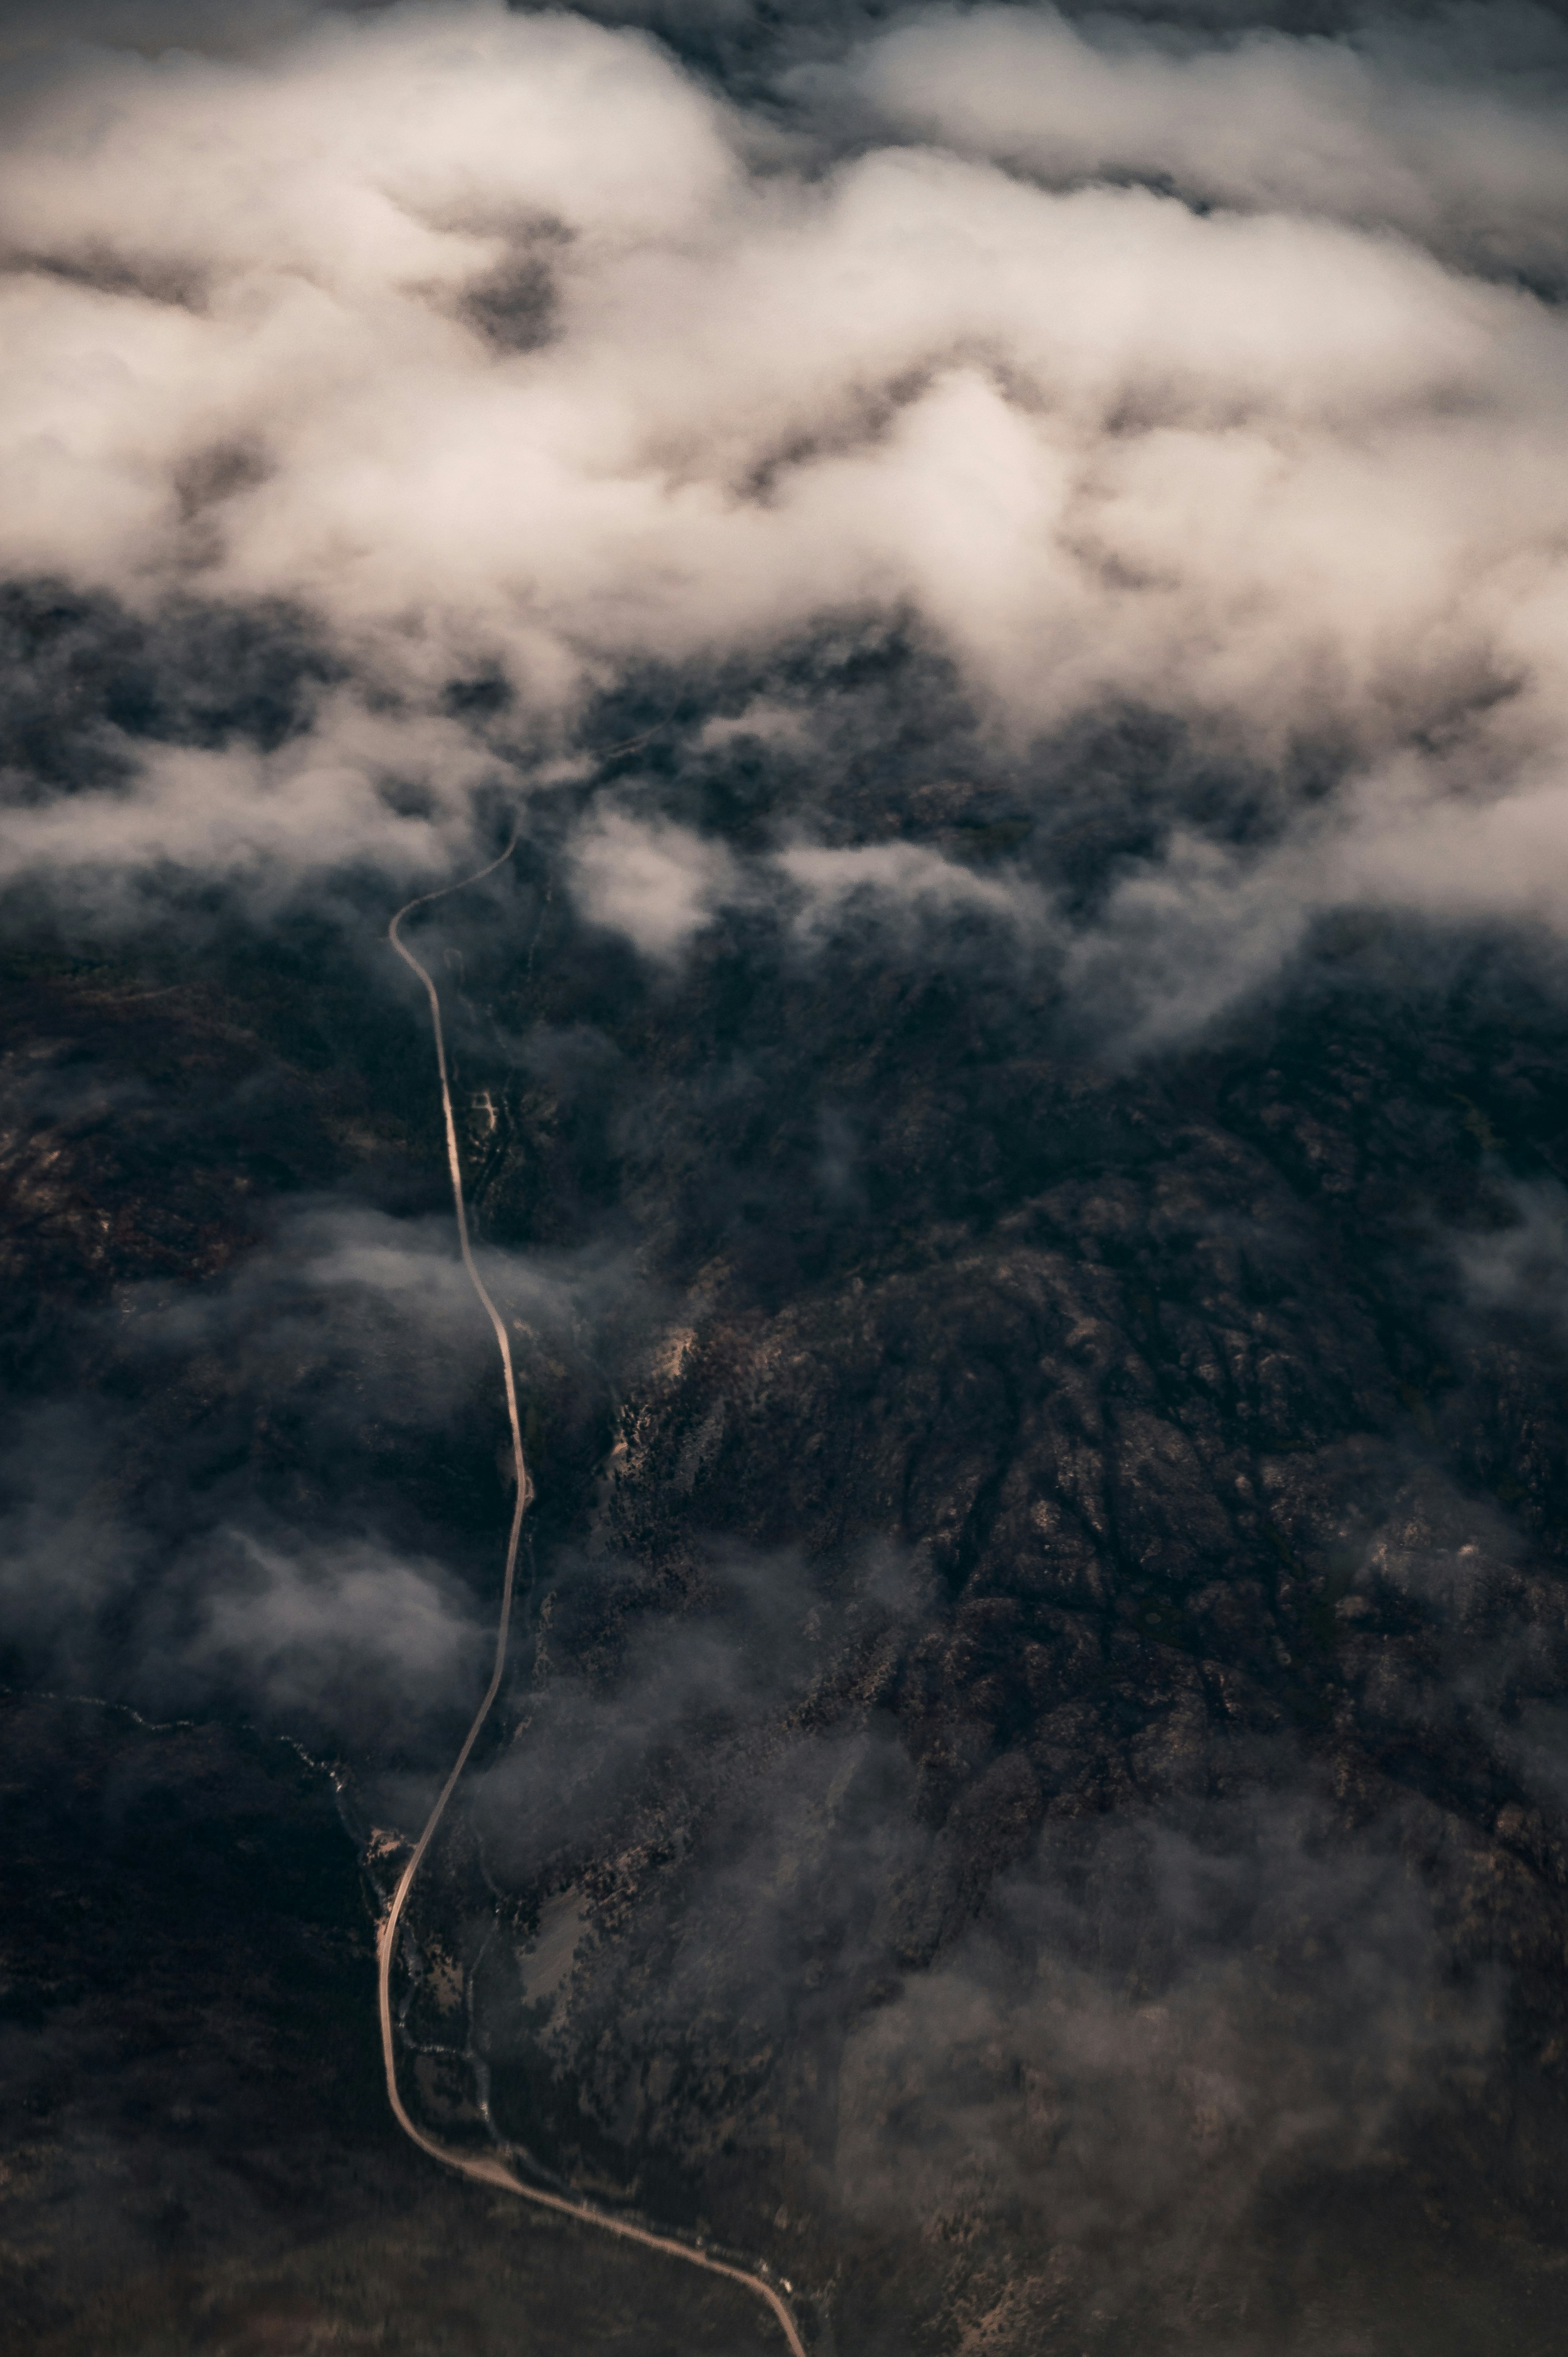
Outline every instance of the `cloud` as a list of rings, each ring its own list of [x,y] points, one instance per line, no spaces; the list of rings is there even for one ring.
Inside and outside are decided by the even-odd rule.
[[[572,853],[575,895],[589,921],[624,932],[646,955],[660,961],[673,958],[707,922],[722,899],[739,897],[742,888],[738,869],[723,846],[675,824],[641,821],[620,810],[603,809],[575,839]]]
[[[990,920],[1030,942],[1043,933],[1049,913],[1043,895],[1026,877],[983,875],[922,845],[900,842],[843,848],[800,842],[742,866],[720,843],[668,822],[639,820],[613,806],[597,813],[574,838],[571,854],[575,895],[589,921],[622,933],[653,961],[671,963],[722,907],[771,906],[791,909],[794,939],[807,946],[866,917],[880,920],[884,939],[915,938],[964,917]]]
[[[403,877],[446,865],[467,847],[473,794],[498,776],[495,759],[456,724],[434,715],[392,718],[348,694],[328,700],[309,729],[271,752],[242,742],[219,748],[161,744],[139,755],[122,739],[120,748],[139,772],[134,792],[109,787],[48,801],[15,823],[10,870],[44,868],[73,875],[80,905],[110,911],[124,902],[124,879],[150,871],[238,881],[258,914],[273,914],[303,876],[338,873],[370,853],[383,870]]]
[[[57,1307],[58,1387],[90,1392],[27,1405],[0,1465],[0,1638],[12,1675],[119,1694],[160,1711],[209,1707],[220,1700],[296,1733],[362,1744],[399,1720],[415,1750],[434,1713],[474,1698],[508,1501],[511,1458],[493,1337],[459,1261],[449,1217],[394,1217],[360,1203],[292,1203],[219,1275],[118,1284],[108,1304]],[[564,1499],[597,1467],[606,1378],[596,1361],[646,1321],[650,1297],[614,1249],[515,1254],[478,1241],[476,1256],[510,1329],[532,1456]],[[89,1096],[95,1113],[119,1108],[102,1088]]]
[[[1491,1989],[1448,1981],[1430,1908],[1391,1846],[1321,1845],[1304,1805],[1267,1801],[1187,1828],[1130,1816],[1094,1827],[1075,1869],[1048,1850],[995,1894],[989,1921],[852,2029],[839,2072],[836,2182],[849,2213],[887,2231],[914,2212],[958,2285],[965,2270],[958,2253],[998,2238],[1014,2310],[1076,2278],[1082,2304],[1101,2315],[1137,2315],[1146,2300],[1183,2309],[1202,2283],[1225,2281],[1243,2309],[1248,2279],[1266,2270],[1258,2203],[1286,2188],[1361,2172],[1466,2097],[1495,2051],[1499,2018]]]
[[[370,1540],[289,1552],[239,1531],[218,1542],[230,1561],[207,1566],[198,1626],[185,1649],[179,1669],[209,1684],[239,1690],[252,1706],[290,1727],[362,1742],[437,1706],[456,1706],[474,1696],[487,1634],[469,1600],[448,1573],[430,1562],[407,1562]]]
[[[1468,1234],[1455,1240],[1462,1281],[1469,1304],[1483,1310],[1501,1310],[1544,1323],[1568,1336],[1568,1191],[1554,1178],[1510,1186],[1505,1208],[1515,1216],[1492,1232]]]
[[[144,1572],[150,1551],[148,1535],[123,1512],[115,1494],[113,1419],[79,1404],[54,1400],[32,1405],[17,1421],[13,1444],[0,1462],[0,1641],[72,1680],[91,1676],[96,1665],[98,1615]]]
[[[1298,38],[1257,24],[1216,40],[1180,35],[1170,22],[1139,28],[1108,12],[1076,26],[1048,8],[928,8],[863,47],[846,69],[802,69],[798,86],[839,95],[845,84],[875,124],[1025,169],[1051,186],[1128,176],[1177,190],[1190,203],[1384,225],[1473,267],[1562,276],[1568,263],[1568,174],[1558,130],[1568,62],[1560,30],[1536,10],[1503,8],[1450,12],[1440,29],[1368,16],[1348,38]]]
[[[50,0],[15,0],[0,27],[0,61],[7,62],[59,48],[64,37],[109,49],[130,49],[153,58],[168,48],[185,48],[208,54],[234,55],[265,48],[299,32],[325,11],[321,0],[73,0],[67,10],[52,5]],[[349,0],[338,13],[355,13],[356,0]],[[381,0],[367,0],[372,10]]]
[[[0,566],[157,616],[263,606],[308,617],[334,684],[285,747],[196,746],[121,727],[118,781],[64,806],[46,793],[7,819],[5,874],[181,869],[258,882],[370,860],[397,876],[453,862],[482,797],[546,778],[596,697],[654,666],[698,680],[867,618],[910,628],[953,675],[996,772],[1029,766],[1024,794],[1049,823],[1072,731],[1135,709],[1240,782],[1193,829],[1145,779],[1151,841],[1071,969],[1088,992],[1132,926],[1153,961],[1122,994],[1190,1026],[1275,968],[1319,909],[1361,902],[1563,928],[1563,865],[1565,318],[1540,292],[1563,264],[1564,45],[1548,24],[1506,11],[1333,38],[1203,36],[1044,13],[927,11],[781,84],[788,115],[716,96],[639,31],[462,1],[265,23],[248,42],[131,48],[30,46],[4,94],[7,388],[0,431]],[[578,840],[575,874],[585,909],[668,960],[729,888],[719,847],[694,848],[650,780]],[[797,866],[851,783],[824,755],[779,824]],[[742,758],[733,706],[696,716],[705,759]]]
[[[893,843],[840,849],[806,845],[781,852],[776,864],[802,897],[797,927],[807,935],[827,927],[857,903],[913,919],[947,917],[965,912],[994,919],[1026,932],[1040,931],[1046,920],[1045,903],[1026,880],[982,875],[915,843]]]

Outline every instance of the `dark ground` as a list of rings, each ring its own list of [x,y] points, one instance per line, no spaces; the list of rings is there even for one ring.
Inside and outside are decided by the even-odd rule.
[[[772,2258],[813,2291],[821,2345],[848,2351],[1552,2352],[1561,2347],[1568,1862],[1563,1812],[1564,1361],[1552,1254],[1528,1267],[1529,1201],[1568,1165],[1556,1001],[1483,947],[1443,968],[1337,942],[1286,1008],[1157,1073],[1101,1069],[993,980],[889,974],[874,942],[804,970],[716,942],[677,988],[561,926],[526,871],[503,900],[451,920],[469,988],[452,1001],[460,1092],[501,1113],[469,1139],[480,1235],[577,1271],[572,1314],[528,1327],[536,1587],[510,1699],[413,1925],[469,2008],[499,2125],[568,2178]],[[244,1676],[172,1732],[83,1706],[10,1700],[7,1824],[26,1862],[7,1904],[10,2266],[29,2347],[223,2349],[766,2346],[750,2309],[446,2181],[395,2140],[376,2083],[367,1905],[326,1781],[274,1738],[241,1735]],[[378,1515],[470,1582],[483,1618],[505,1518],[499,1401],[482,1354],[321,1308],[280,1245],[293,1205],[412,1223],[442,1209],[433,1095],[416,1030],[362,966],[311,945],[204,954],[199,979],[34,962],[12,996],[11,1355],[23,1404],[97,1402],[92,1479],[38,1452],[136,1566],[95,1587],[59,1540],[77,1675],[170,1695],[201,1595],[162,1566],[233,1520],[347,1536]],[[400,1824],[462,1710],[371,1724],[348,1693],[317,1693],[293,1723],[350,1769],[360,1817]],[[416,2082],[434,2118],[473,2133],[470,2070],[433,1979],[413,1988],[412,2032],[452,2057]],[[531,1997],[531,1955],[564,1910],[586,1927],[549,2003]],[[194,1347],[148,1325],[191,1299],[220,1305]],[[1458,1251],[1494,1254],[1484,1299],[1456,1275]],[[439,1414],[408,1370],[449,1354]]]
[[[671,2287],[668,2267],[445,2176],[407,2147],[387,2112],[373,2018],[374,1965],[367,1898],[327,1779],[285,1744],[209,1724],[145,1727],[120,1709],[10,1695],[0,1706],[0,1770],[8,1851],[4,1921],[4,2126],[0,2133],[0,2347],[38,2357],[155,2357],[199,2350],[217,2357],[309,2357],[327,2352],[606,2351],[625,2357],[765,2351],[746,2296],[698,2281]]]

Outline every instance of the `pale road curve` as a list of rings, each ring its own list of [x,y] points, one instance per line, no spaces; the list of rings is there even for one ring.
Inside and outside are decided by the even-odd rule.
[[[766,2302],[781,2329],[792,2357],[808,2357],[800,2334],[780,2292],[761,2275],[719,2259],[678,2239],[631,2222],[583,2199],[550,2192],[523,2181],[499,2155],[470,2154],[445,2147],[416,2126],[404,2104],[398,2086],[391,1999],[391,1976],[402,1920],[416,1876],[499,1689],[505,1666],[521,1525],[532,1489],[525,1462],[510,1340],[505,1325],[478,1271],[470,1246],[460,1157],[450,1090],[438,992],[429,973],[399,937],[399,927],[411,911],[478,882],[504,864],[517,845],[515,831],[503,854],[473,875],[409,901],[391,920],[387,935],[392,947],[423,983],[429,1002],[443,1106],[448,1162],[461,1256],[466,1272],[494,1330],[501,1361],[513,1449],[516,1498],[509,1535],[490,1679],[455,1761],[397,1883],[378,1932],[378,1999],[384,2071],[391,2109],[406,2136],[431,2158],[476,2181],[495,2186],[527,2201],[740,2284]]]

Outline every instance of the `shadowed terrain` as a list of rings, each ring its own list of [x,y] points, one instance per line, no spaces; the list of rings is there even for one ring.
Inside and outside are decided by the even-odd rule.
[[[672,992],[589,942],[536,933],[512,982],[506,937],[539,904],[537,878],[454,924],[457,1083],[485,1266],[549,1265],[557,1292],[513,1292],[540,1509],[533,1592],[500,1722],[413,1903],[405,2069],[425,2117],[449,2137],[481,2136],[481,2093],[499,2131],[572,2183],[757,2253],[803,2280],[827,2347],[959,2346],[1068,2328],[1091,2347],[1479,2348],[1505,2313],[1513,2346],[1549,2348],[1561,2264],[1563,1840],[1560,1329],[1509,1273],[1562,1159],[1552,1006],[1477,949],[1407,1012],[1384,945],[1343,946],[1282,1012],[1156,1076],[1026,1045],[1033,1016],[937,980],[736,966],[720,948]],[[304,1282],[289,1222],[336,1212],[416,1249],[440,1200],[433,1076],[392,1052],[406,1017],[363,998],[367,1049],[334,1063],[317,1028],[348,982],[206,986],[38,974],[12,1070],[50,1072],[52,1120],[16,1143],[17,1344],[48,1380],[102,1400],[94,1512],[145,1568],[85,1581],[77,1657],[138,1663],[139,1700],[219,1692],[238,1673],[209,1632],[213,1581],[274,1649],[278,1706],[337,1759],[382,1887],[467,1685],[379,1730],[254,1602],[256,1569],[216,1550],[240,1515],[349,1533],[372,1512],[397,1554],[445,1548],[482,1621],[504,1524],[504,1405],[441,1304],[388,1318],[372,1295]],[[388,2137],[374,2087],[367,1921],[326,1792],[302,1762],[212,1728],[134,1731],[113,1714],[16,1703],[24,1822],[88,1810],[74,1886],[130,1915],[70,1991],[62,2169],[93,2139],[135,2190],[97,2262],[109,2299],[133,2276],[147,2333],[176,2330],[159,2302],[241,2298],[230,2277],[302,2287],[329,2251],[357,2270],[331,2314],[373,2320],[388,2201],[400,2218],[424,2184]],[[164,2121],[188,2102],[235,2155],[230,2179],[191,2169]],[[312,2103],[304,2256],[277,2107]],[[40,2324],[70,2330],[48,2242],[18,2233]],[[215,1190],[241,1156],[246,1104],[267,1107],[265,1157],[236,1207]],[[95,2040],[113,2041],[107,2122],[70,2108]],[[220,1159],[174,1154],[193,1101],[242,1142]],[[148,1795],[102,1809],[115,1746],[145,1755]],[[204,2074],[252,2052],[259,2093],[202,2096]],[[138,1811],[171,1811],[192,1861],[144,1846]],[[166,1281],[167,1235],[208,1237],[206,1270]],[[211,1298],[194,1356],[170,1302]],[[485,2197],[433,2183],[428,2195],[478,2225]],[[13,2003],[36,2029],[30,1928]],[[551,1045],[585,1006],[602,1044]]]
[[[513,2203],[478,2199],[411,2153],[386,2113],[374,2028],[371,1931],[359,1875],[326,1778],[285,1745],[201,1724],[150,1727],[111,1707],[10,1696],[0,1706],[0,1767],[13,1842],[5,1921],[4,2347],[79,2357],[93,2352],[453,2352],[514,2344],[521,2319],[531,2348],[566,2353],[589,2345],[637,2357],[760,2349],[745,2297],[701,2284],[682,2289],[678,2330],[665,2319],[671,2289],[658,2268]]]

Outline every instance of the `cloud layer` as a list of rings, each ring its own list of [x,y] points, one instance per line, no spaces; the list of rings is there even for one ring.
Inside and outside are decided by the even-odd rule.
[[[189,606],[306,616],[329,672],[282,745],[183,740],[101,719],[96,749],[122,762],[117,782],[39,804],[24,760],[6,831],[7,874],[147,866],[285,879],[366,861],[402,873],[461,852],[477,796],[547,783],[595,700],[635,673],[710,676],[846,625],[910,628],[952,675],[983,742],[1048,816],[1070,732],[1115,713],[1155,713],[1198,762],[1246,780],[1197,824],[1169,808],[1077,954],[1147,955],[1142,998],[1194,1021],[1274,965],[1322,909],[1359,903],[1568,927],[1564,523],[1568,334],[1553,299],[1565,255],[1561,129],[1568,40],[1528,11],[1326,39],[1185,36],[1045,12],[926,10],[741,107],[699,84],[644,33],[477,4],[260,21],[246,48],[113,48],[26,43],[5,90],[0,569],[112,597],[156,630]],[[663,959],[690,933],[730,855],[709,844],[682,864],[658,813],[597,815],[575,861],[586,909]],[[800,876],[835,791],[835,749],[811,709],[791,716],[815,801],[780,839]],[[924,866],[891,888],[925,905],[975,897]]]

